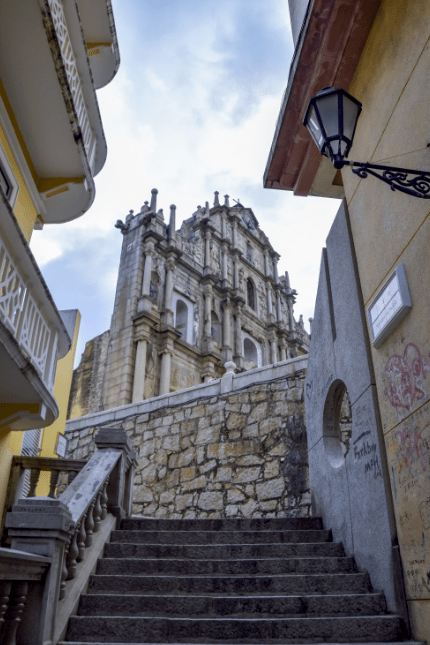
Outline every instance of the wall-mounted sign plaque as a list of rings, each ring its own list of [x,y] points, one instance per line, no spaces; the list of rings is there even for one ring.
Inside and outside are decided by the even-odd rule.
[[[369,306],[367,312],[373,347],[378,348],[392,332],[409,311],[412,306],[404,268],[402,262],[396,268],[380,290]]]
[[[63,434],[59,433],[58,435],[57,442],[55,449],[56,452],[59,457],[65,458],[67,453],[68,440]]]

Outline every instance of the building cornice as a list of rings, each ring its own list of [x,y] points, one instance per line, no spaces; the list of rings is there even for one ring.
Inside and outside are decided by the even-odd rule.
[[[263,181],[264,187],[291,191],[300,196],[308,196],[320,166],[324,161],[302,122],[309,99],[324,87],[333,86],[348,89],[359,61],[381,0],[314,0],[312,7],[306,17],[306,23],[302,29],[291,66],[288,84],[283,98]],[[331,178],[334,182],[335,170],[334,170]]]

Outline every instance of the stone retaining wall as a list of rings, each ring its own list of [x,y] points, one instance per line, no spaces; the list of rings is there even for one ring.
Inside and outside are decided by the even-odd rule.
[[[306,516],[310,514],[306,434],[304,418],[303,387],[307,358],[297,358],[235,375],[227,374],[221,379],[186,390],[97,414],[68,421],[66,431],[69,442],[69,457],[82,459],[90,456],[94,451],[93,434],[99,425],[123,425],[131,439],[139,457],[133,502],[133,513],[151,517],[189,518]]]

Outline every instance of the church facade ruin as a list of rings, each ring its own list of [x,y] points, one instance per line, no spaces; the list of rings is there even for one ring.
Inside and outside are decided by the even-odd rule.
[[[131,211],[124,222],[118,220],[116,227],[124,234],[111,329],[88,342],[80,364],[74,374],[68,416],[73,418],[125,405],[201,384],[221,377],[225,372],[227,363],[234,362],[237,372],[273,364],[308,353],[310,338],[304,328],[302,317],[296,322],[293,313],[296,291],[290,287],[288,273],[278,276],[277,265],[280,256],[273,248],[251,209],[237,202],[231,207],[227,194],[222,205],[216,191],[213,207],[200,207],[176,230],[176,207],[171,205],[168,225],[165,221],[162,209],[157,210],[157,190],[153,188],[150,202],[146,202],[138,215]]]

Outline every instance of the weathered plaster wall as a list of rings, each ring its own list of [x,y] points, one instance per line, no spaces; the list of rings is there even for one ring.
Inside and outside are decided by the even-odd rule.
[[[396,521],[413,636],[418,639],[430,639],[430,406],[428,402],[430,390],[430,326],[430,301],[428,294],[430,231],[429,201],[394,192],[372,177],[361,181],[346,168],[342,173],[350,215],[364,304],[366,308],[395,267],[403,261],[413,308],[378,350],[371,348],[389,469]],[[428,126],[430,115],[430,86],[428,82],[428,71],[430,64],[430,4],[425,0],[382,0],[380,7],[349,91],[363,103],[363,111],[359,120],[351,158],[409,168],[428,169],[430,162]]]
[[[386,461],[384,441],[379,416],[375,383],[366,328],[363,319],[363,307],[355,264],[346,207],[344,203],[339,210],[327,239],[327,248],[323,252],[305,389],[310,478],[314,514],[322,515],[326,526],[332,527],[334,539],[343,542],[347,553],[355,556],[359,567],[369,571],[373,586],[384,590],[390,611],[406,616],[406,605],[402,592],[402,576],[399,562],[389,477]],[[345,389],[348,393],[351,413],[344,398]]]
[[[303,387],[307,358],[299,358],[239,374],[227,374],[221,379],[176,393],[68,422],[69,457],[82,459],[90,456],[94,450],[92,439],[98,425],[122,423],[139,455],[134,496],[133,513],[153,517],[203,518],[232,516],[243,517],[307,516],[310,512],[305,421],[304,416]]]

